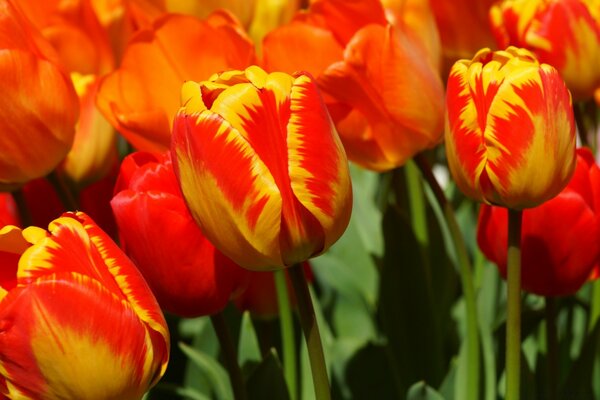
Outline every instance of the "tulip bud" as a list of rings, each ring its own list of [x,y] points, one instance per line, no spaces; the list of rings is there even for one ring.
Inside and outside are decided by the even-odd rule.
[[[0,160],[0,190],[11,190],[33,179],[44,176],[51,172],[65,156],[72,145],[79,108],[78,99],[70,79],[57,63],[57,57],[48,42],[46,42],[11,1],[0,0],[0,80],[2,84],[2,94],[0,98],[0,146],[2,153]]]
[[[0,392],[11,399],[141,399],[145,392],[158,381],[165,371],[169,356],[169,335],[166,323],[155,299],[134,265],[90,218],[82,213],[67,213],[50,223],[48,231],[33,226],[22,231],[12,225],[0,229],[0,257],[2,261],[0,277]]]
[[[557,68],[576,100],[591,98],[595,89],[600,88],[600,4],[583,0],[506,0],[495,4],[490,11],[490,19],[497,43],[502,48],[512,45],[529,49],[534,52],[540,61],[549,64]]]
[[[592,153],[587,149],[579,149],[576,170],[569,184],[559,195],[540,206],[523,211],[522,235],[521,244],[522,252],[521,256],[522,284],[524,290],[542,296],[562,296],[574,294],[586,281],[600,260],[600,170],[594,160]],[[506,276],[507,212],[505,208],[483,205],[480,211],[477,237],[480,248],[487,258],[496,263],[502,276]]]
[[[446,102],[447,106],[446,149],[449,167],[458,187],[468,196],[482,202],[518,209],[536,206],[558,194],[567,184],[575,167],[575,130],[570,95],[556,69],[546,64],[540,64],[528,50],[511,47],[504,51],[492,52],[488,49],[483,49],[471,60],[461,60],[453,65],[448,82]]]
[[[244,268],[259,270],[274,269],[292,265],[324,252],[342,235],[349,221],[352,203],[350,179],[346,156],[325,106],[311,77],[304,74],[267,73],[257,67],[250,67],[244,71],[225,72],[201,83],[187,82],[182,89],[182,107],[175,119],[172,146],[172,159],[184,197],[194,218],[210,241],[226,255]]]
[[[183,199],[173,170],[169,153],[162,156],[137,151],[124,159],[111,204],[118,225],[121,246],[136,264],[164,309],[177,315],[188,317],[213,314],[223,310],[232,295],[246,278],[249,272],[238,266],[218,251],[205,237],[193,219]],[[155,226],[161,229],[148,228]]]

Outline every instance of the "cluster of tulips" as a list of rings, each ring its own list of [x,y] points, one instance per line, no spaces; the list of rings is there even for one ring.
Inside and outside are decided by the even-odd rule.
[[[557,398],[561,380],[558,356],[549,349],[556,340],[556,299],[573,298],[585,284],[594,294],[585,298],[591,342],[600,343],[600,286],[591,282],[600,276],[600,170],[596,162],[600,95],[600,2],[592,0],[483,0],[478,2],[435,0],[194,1],[142,0],[0,0],[0,351],[0,399],[141,399],[163,378],[174,350],[163,312],[184,319],[211,316],[235,400],[247,399],[248,380],[240,369],[224,315],[227,309],[250,313],[254,319],[280,319],[281,342],[270,342],[282,364],[286,399],[330,399],[332,379],[317,322],[327,317],[315,312],[324,265],[318,261],[344,235],[364,186],[353,184],[354,175],[371,174],[377,187],[371,203],[383,216],[382,229],[405,222],[410,226],[408,237],[386,236],[379,273],[382,287],[402,287],[389,276],[389,255],[416,242],[425,259],[434,251],[430,240],[444,239],[453,278],[459,278],[458,293],[447,301],[461,301],[461,350],[467,364],[456,379],[464,399],[520,398],[523,389],[521,319],[525,293],[545,298],[547,313],[548,398]],[[495,351],[503,375],[482,384],[481,327],[478,317],[477,255],[484,255],[506,280],[505,315],[501,315],[506,339]],[[434,399],[442,382],[417,383],[433,376],[416,365],[409,376],[401,376],[395,385],[397,398]],[[313,388],[299,387],[294,329],[304,332]],[[455,216],[455,203],[474,205],[476,231]],[[382,331],[388,342],[409,340],[389,328]],[[335,398],[360,398],[347,387],[333,391]],[[435,286],[436,271],[422,264],[426,281]],[[447,234],[434,238],[429,222]],[[446,170],[452,180],[437,182]],[[298,324],[290,320],[297,307]],[[478,245],[465,243],[471,235]]]

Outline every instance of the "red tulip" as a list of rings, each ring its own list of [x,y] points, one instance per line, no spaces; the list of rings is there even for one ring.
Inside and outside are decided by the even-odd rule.
[[[169,154],[161,155],[140,152],[129,155],[123,162],[111,205],[117,221],[122,247],[136,264],[164,309],[178,315],[187,317],[213,314],[222,310],[234,292],[244,281],[248,273],[219,252],[204,236],[190,214],[182,197],[172,166]]]
[[[0,394],[12,399],[141,399],[145,392],[157,382],[165,371],[169,356],[169,335],[165,321],[156,301],[135,266],[88,216],[82,213],[67,213],[51,223],[48,231],[37,227],[29,227],[22,231],[14,226],[6,226],[0,230]]]
[[[566,188],[556,197],[537,207],[524,210],[523,215],[521,247],[522,251],[521,267],[522,283],[524,290],[543,296],[561,296],[573,294],[584,284],[600,260],[600,170],[594,160],[592,153],[586,149],[579,149],[577,153],[577,166],[573,177]],[[481,249],[488,259],[496,263],[502,276],[506,277],[507,217],[506,208],[482,205],[480,212],[478,230],[478,242]]]

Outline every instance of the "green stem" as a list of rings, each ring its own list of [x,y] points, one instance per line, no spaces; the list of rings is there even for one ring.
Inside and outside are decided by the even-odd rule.
[[[593,282],[592,287],[591,307],[588,328],[588,332],[592,332],[597,321],[600,316],[600,279],[598,279]]]
[[[520,396],[520,366],[521,344],[521,251],[520,247],[521,235],[522,211],[508,209],[508,240],[507,263],[507,295],[506,348],[506,400],[518,400]]]
[[[79,209],[79,205],[78,203],[77,196],[72,192],[67,184],[64,180],[60,173],[54,171],[47,176],[47,180],[51,183],[60,199],[63,205],[67,211],[75,211]]]
[[[546,332],[547,363],[548,367],[548,400],[558,400],[558,382],[559,378],[558,373],[558,340],[556,320],[557,314],[556,301],[553,297],[545,296]]]
[[[29,209],[22,189],[17,189],[11,193],[16,204],[20,222],[22,227],[26,227],[32,225],[32,219],[31,214]]]
[[[465,303],[466,311],[466,322],[467,326],[466,330],[467,350],[467,369],[468,385],[465,400],[479,400],[480,352],[477,310],[472,268],[464,238],[461,232],[451,205],[448,201],[442,189],[437,181],[427,160],[422,154],[418,154],[414,159],[422,174],[428,183],[445,217],[448,228],[453,239],[455,249],[458,261],[461,281]]]
[[[237,360],[237,352],[232,340],[230,333],[222,313],[219,313],[211,315],[211,321],[219,342],[221,353],[230,378],[235,400],[245,400],[247,397],[242,373]]]
[[[422,185],[421,183],[420,174],[414,162],[410,161],[405,164],[405,169],[411,215],[412,224],[416,238],[424,249],[427,247],[428,237],[426,210]]]
[[[289,273],[296,297],[300,323],[304,334],[307,347],[313,380],[316,400],[330,400],[331,397],[329,383],[323,350],[315,313],[304,271],[301,265],[297,264],[289,268]]]
[[[286,275],[284,270],[279,270],[274,272],[274,276],[278,302],[280,327],[282,338],[284,376],[288,387],[291,400],[297,399],[297,382],[296,363],[297,365],[295,346],[294,328],[288,290],[286,279]]]

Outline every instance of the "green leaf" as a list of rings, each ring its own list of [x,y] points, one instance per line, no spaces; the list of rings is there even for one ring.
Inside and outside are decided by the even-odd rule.
[[[409,388],[406,399],[409,400],[445,400],[440,394],[430,387],[425,384],[426,383],[422,381],[416,383]]]
[[[179,347],[189,359],[202,373],[207,379],[210,384],[210,387],[218,400],[228,400],[233,398],[233,394],[227,372],[216,359],[182,342],[178,342]]]
[[[259,344],[249,312],[244,312],[241,323],[240,330],[238,361],[241,366],[248,362],[259,362],[261,359],[261,353]]]
[[[387,349],[382,344],[368,343],[356,352],[348,363],[346,370],[346,381],[351,395],[345,398],[368,399],[388,399],[401,398],[399,390],[396,386]]]
[[[260,362],[248,378],[247,387],[248,400],[256,399],[257,400],[265,399],[274,400],[288,400],[290,399],[281,364],[274,349],[271,350],[261,363]]]
[[[593,398],[592,378],[595,359],[599,349],[600,341],[600,320],[598,320],[593,329],[585,339],[582,350],[579,357],[572,366],[562,390],[562,398]]]
[[[390,206],[384,218],[385,253],[381,275],[380,302],[380,313],[382,324],[382,329],[389,340],[389,346],[394,362],[395,379],[401,389],[401,393],[405,393],[413,382],[425,380],[437,386],[440,384],[445,374],[445,367],[449,362],[444,356],[444,344],[448,335],[440,329],[440,321],[437,316],[440,308],[448,305],[436,302],[417,241],[405,216]]]

